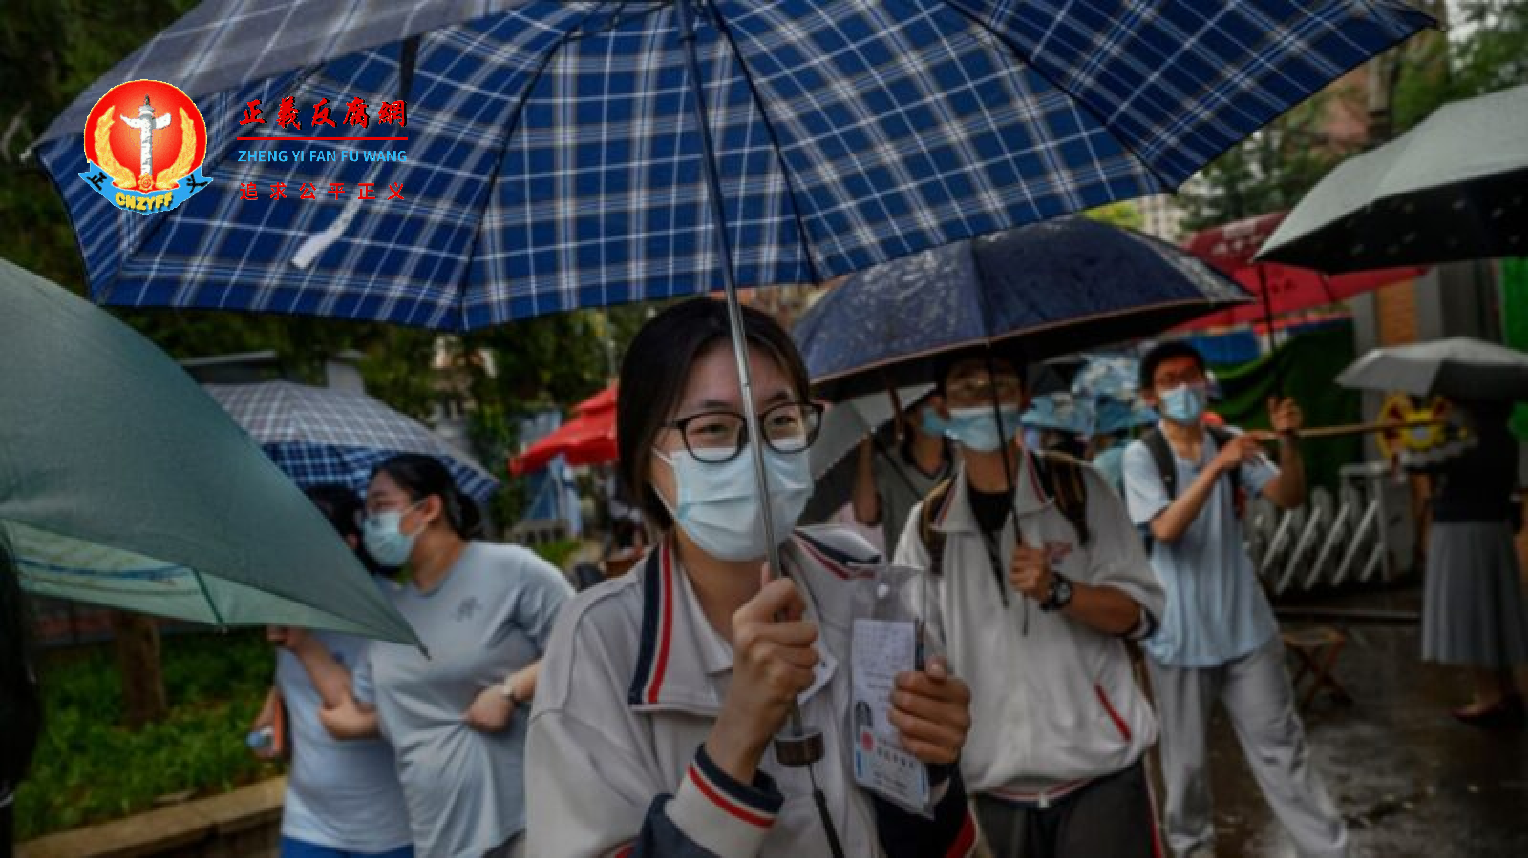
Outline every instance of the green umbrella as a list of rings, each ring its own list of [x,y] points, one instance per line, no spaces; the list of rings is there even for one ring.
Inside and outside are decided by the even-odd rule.
[[[277,624],[326,629],[404,643],[419,642],[328,523],[262,451],[182,369],[147,340],[94,305],[4,260],[0,260],[0,520],[29,592],[221,626]]]

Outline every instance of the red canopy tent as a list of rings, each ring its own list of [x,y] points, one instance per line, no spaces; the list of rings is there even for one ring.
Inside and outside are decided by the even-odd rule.
[[[533,444],[519,456],[512,459],[509,465],[510,474],[517,477],[544,467],[557,456],[563,456],[570,465],[598,464],[615,461],[618,457],[615,420],[616,386],[613,384],[598,394],[574,407],[575,416],[549,435]]]
[[[1274,263],[1253,262],[1253,258],[1286,216],[1288,212],[1274,212],[1230,223],[1194,234],[1185,244],[1186,250],[1237,281],[1259,300],[1195,320],[1181,327],[1188,330],[1261,322],[1266,325],[1274,316],[1333,304],[1425,273],[1426,268],[1410,267],[1384,269],[1330,277],[1314,270]]]

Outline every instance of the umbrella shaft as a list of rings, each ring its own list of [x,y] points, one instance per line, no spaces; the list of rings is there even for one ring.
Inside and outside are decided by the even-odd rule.
[[[678,0],[675,5],[689,74],[689,80],[702,147],[704,173],[712,210],[712,225],[723,276],[731,339],[740,385],[740,390],[760,500],[771,574],[778,576],[783,574],[772,511],[761,433],[754,401],[745,327],[734,273],[720,180],[717,171],[713,141],[708,121],[699,64],[695,49],[692,13],[689,0]],[[793,723],[799,722],[793,710]]]

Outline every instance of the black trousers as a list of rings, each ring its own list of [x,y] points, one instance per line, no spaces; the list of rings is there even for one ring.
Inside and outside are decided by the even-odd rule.
[[[994,858],[1158,858],[1162,855],[1154,812],[1144,768],[1139,762],[1125,770],[1096,780],[1043,809],[979,795],[975,799],[976,816]]]

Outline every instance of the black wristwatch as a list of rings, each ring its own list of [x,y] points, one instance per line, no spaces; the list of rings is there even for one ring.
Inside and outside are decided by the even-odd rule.
[[[1062,610],[1069,605],[1073,597],[1073,588],[1069,579],[1059,573],[1052,572],[1052,585],[1049,594],[1040,607],[1044,612],[1054,612]]]

